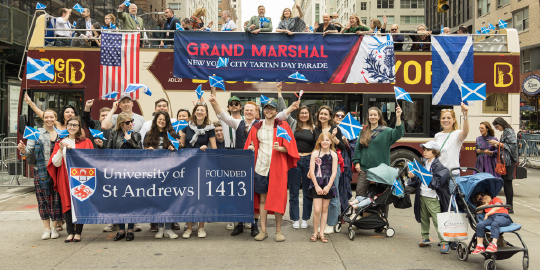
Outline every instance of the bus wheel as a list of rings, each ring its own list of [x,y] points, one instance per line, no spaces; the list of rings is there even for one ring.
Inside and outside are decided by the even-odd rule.
[[[397,168],[400,169],[406,168],[408,162],[413,162],[416,158],[416,160],[420,160],[420,158],[413,152],[409,150],[403,149],[398,149],[391,152],[390,158],[391,162],[391,167]]]

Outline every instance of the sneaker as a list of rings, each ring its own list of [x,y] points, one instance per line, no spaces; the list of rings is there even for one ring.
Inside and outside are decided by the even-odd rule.
[[[252,224],[250,223],[244,223],[244,228],[249,229],[253,228],[252,227]]]
[[[199,228],[198,233],[198,237],[200,238],[204,238],[206,237],[206,233],[204,228]]]
[[[477,254],[484,253],[486,251],[484,246],[482,246],[476,245],[476,247],[474,251],[470,253],[473,254]]]
[[[327,225],[324,231],[324,234],[330,234],[334,233],[333,226],[331,226]]]
[[[429,239],[422,239],[422,240],[419,244],[420,247],[424,247],[432,245],[431,244],[431,243]]]
[[[167,237],[172,238],[170,239],[175,239],[179,237],[176,233],[171,230],[168,230],[164,232],[164,236]]]
[[[46,240],[51,238],[51,233],[50,229],[45,229],[43,234],[41,238],[43,239],[41,240]]]
[[[300,227],[300,223],[297,219],[297,221],[294,221],[292,226],[293,226],[294,229],[299,229]]]
[[[281,242],[285,241],[285,236],[281,233],[283,232],[276,232],[275,239],[276,242]]]
[[[264,231],[261,230],[260,232],[255,238],[256,241],[262,241],[268,237],[268,234]]]
[[[495,244],[491,243],[487,248],[485,251],[488,252],[493,252],[491,253],[497,252],[497,246]]]
[[[198,223],[196,222],[194,222],[192,226],[193,229],[191,230],[197,231],[198,229]],[[184,231],[188,230],[188,226],[186,222],[184,226]]]
[[[50,237],[51,239],[55,239],[59,238],[59,235],[56,229],[53,228],[51,231],[51,233]]]
[[[163,227],[159,228],[159,229],[155,236],[156,239],[160,239],[163,238],[164,234],[164,228]]]
[[[234,228],[234,223],[232,222],[228,222],[227,225],[227,230],[233,230]]]
[[[157,223],[151,223],[150,230],[152,232],[157,232],[159,231],[159,227]]]
[[[108,224],[103,230],[103,232],[110,232],[118,230],[119,228],[118,224]]]
[[[192,230],[188,229],[187,228],[182,236],[184,239],[189,239],[192,233]]]
[[[309,228],[308,227],[308,225],[306,220],[302,220],[300,228],[301,227],[303,229]]]
[[[449,244],[441,244],[440,253],[443,254],[449,254],[450,250],[450,248]]]
[[[138,232],[142,231],[142,229],[141,225],[140,225],[137,223],[135,223],[134,226],[134,232]]]

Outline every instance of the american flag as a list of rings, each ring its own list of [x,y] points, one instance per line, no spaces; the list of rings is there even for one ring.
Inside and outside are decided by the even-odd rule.
[[[140,33],[103,33],[101,37],[100,68],[100,89],[101,97],[111,92],[117,92],[121,95],[129,84],[139,84],[139,53]],[[139,99],[138,91],[131,94],[133,99]]]

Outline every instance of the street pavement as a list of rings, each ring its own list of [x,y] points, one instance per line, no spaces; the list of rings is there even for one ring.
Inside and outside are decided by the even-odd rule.
[[[156,269],[161,268],[190,269],[446,269],[483,269],[484,260],[482,256],[469,256],[469,260],[464,262],[458,260],[455,251],[445,255],[439,253],[438,241],[435,230],[431,229],[432,247],[418,248],[420,237],[420,225],[415,221],[412,207],[404,210],[390,207],[390,226],[395,229],[395,236],[391,238],[373,231],[357,230],[354,241],[349,240],[345,227],[341,233],[329,235],[329,243],[312,243],[308,240],[314,231],[310,220],[308,229],[295,230],[289,223],[282,229],[287,241],[278,243],[274,239],[275,227],[268,228],[269,238],[259,243],[249,236],[249,229],[239,236],[231,237],[225,223],[212,223],[206,225],[207,237],[199,240],[195,234],[189,239],[154,239],[154,233],[149,232],[149,224],[143,224],[143,231],[135,233],[135,241],[113,241],[115,233],[102,232],[103,225],[93,224],[85,225],[81,243],[63,243],[66,236],[65,225],[59,239],[41,240],[43,226],[39,217],[34,189],[29,187],[1,188],[0,194],[0,269]],[[515,201],[515,213],[512,217],[515,223],[521,224],[522,228],[519,232],[529,248],[530,260],[530,269],[540,269],[540,263],[536,260],[540,250],[540,170],[530,169],[528,179],[514,181]],[[518,253],[511,258],[497,262],[497,269],[522,269],[523,253]],[[505,234],[505,239],[516,246],[520,244],[514,235]],[[469,229],[469,236],[473,236],[473,231]],[[180,236],[183,231],[176,231]]]

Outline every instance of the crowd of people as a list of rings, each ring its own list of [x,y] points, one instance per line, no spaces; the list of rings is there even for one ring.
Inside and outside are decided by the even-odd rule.
[[[125,4],[119,5],[116,18],[113,14],[105,15],[103,24],[91,18],[90,9],[84,9],[79,19],[72,25],[69,21],[72,9],[61,8],[59,12],[60,16],[55,19],[55,29],[63,29],[55,31],[55,46],[92,47],[100,47],[100,36],[102,31],[113,31],[121,29],[116,24],[117,18],[122,20],[122,30],[140,31],[144,29],[144,20],[137,15],[138,9],[136,5],[132,3],[128,8],[128,12],[123,12],[126,8]],[[350,15],[347,23],[340,24],[338,13],[322,14],[322,22],[315,22],[313,26],[308,25],[302,20],[303,14],[300,5],[294,4],[298,14],[295,18],[290,7],[284,9],[275,32],[291,35],[300,32],[329,34],[334,33],[354,34],[361,35],[377,32],[386,33],[388,19],[385,15],[382,22],[378,19],[373,19],[365,26],[357,14]],[[173,10],[169,8],[164,10],[164,18],[158,19],[156,27],[152,30],[161,30],[176,31],[179,25],[184,31],[210,31],[214,21],[206,22],[206,8],[198,7],[190,17],[181,19],[176,17]],[[256,35],[261,32],[273,32],[272,18],[265,16],[266,8],[261,4],[257,9],[258,15],[251,17],[249,21],[244,22],[243,27],[239,29],[233,20],[229,10],[223,10],[221,31],[238,31],[242,29],[247,33]],[[450,29],[446,27],[442,33],[440,29],[429,31],[425,24],[419,24],[416,31],[409,32],[418,35],[410,35],[411,41],[416,42],[411,46],[410,51],[430,51],[430,35],[435,34],[450,34]],[[174,32],[155,32],[151,35],[144,35],[155,40],[145,43],[151,46],[166,47],[174,44]],[[391,24],[389,33],[393,34],[394,46],[395,51],[403,51],[405,35],[399,35],[400,31],[398,24]],[[457,34],[467,34],[467,28],[461,24]],[[71,39],[76,36],[82,39]]]

